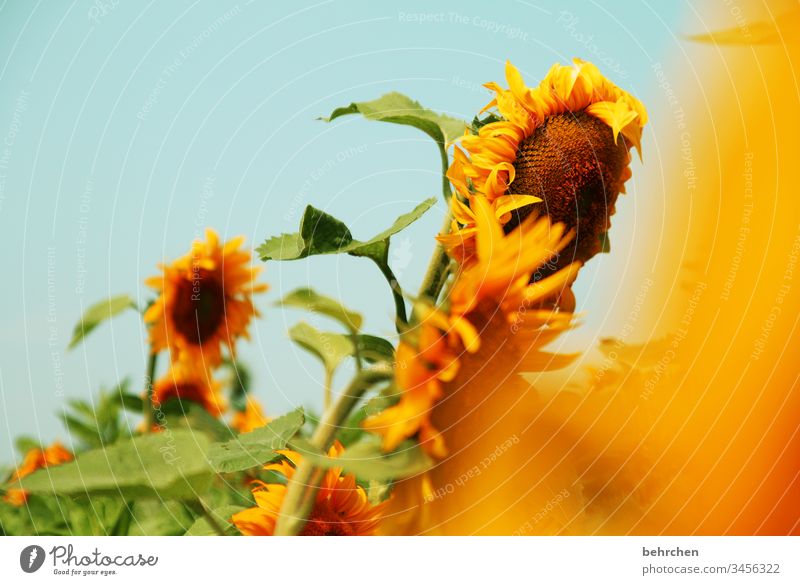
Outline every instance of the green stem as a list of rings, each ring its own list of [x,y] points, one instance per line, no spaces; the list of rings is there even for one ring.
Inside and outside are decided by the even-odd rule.
[[[287,484],[287,491],[281,509],[274,534],[288,536],[299,534],[312,510],[319,485],[325,472],[304,460],[299,463],[292,477]],[[392,369],[385,367],[373,368],[362,370],[338,398],[331,408],[326,410],[312,436],[310,441],[313,447],[322,453],[327,452],[334,440],[336,434],[366,391],[374,384],[392,376]]]
[[[439,146],[442,168],[442,193],[446,204],[449,205],[452,194],[449,180],[447,177],[447,173],[449,166],[449,160],[446,148],[445,148],[444,144],[439,144]]]
[[[326,368],[325,371],[323,404],[325,412],[330,408],[332,395],[332,389],[333,373],[330,369]]]
[[[449,258],[442,244],[437,242],[435,250],[427,269],[420,290],[420,297],[426,297],[434,302],[436,302],[448,275],[448,269],[450,262]],[[448,211],[445,217],[440,233],[445,234],[450,232],[452,221],[452,213]]]
[[[146,397],[143,409],[144,423],[144,433],[151,433],[154,419],[153,396],[154,380],[157,362],[158,353],[151,351],[148,360],[145,383],[146,387]]]
[[[397,321],[397,329],[400,333],[403,325],[407,325],[408,321],[406,310],[405,301],[403,297],[402,290],[396,277],[386,262],[380,263],[376,261],[376,263],[389,284],[391,289],[395,305]]]

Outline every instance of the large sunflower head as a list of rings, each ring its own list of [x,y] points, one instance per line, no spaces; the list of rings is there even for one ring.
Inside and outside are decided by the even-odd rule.
[[[370,503],[363,488],[357,485],[355,476],[350,474],[343,475],[341,469],[329,469],[325,475],[316,496],[314,507],[300,536],[368,536],[374,534],[386,502],[374,505]],[[252,491],[257,505],[232,516],[231,521],[244,535],[269,536],[273,534],[287,488],[285,484],[266,484],[258,482],[258,486]],[[284,450],[279,452],[286,458],[275,464],[266,465],[264,469],[273,471],[290,479],[302,457],[294,451]],[[337,442],[329,449],[329,456],[337,457],[343,452],[343,446]]]
[[[531,369],[540,371],[564,366],[564,360],[539,351],[570,325],[571,315],[564,311],[553,311],[551,301],[568,289],[581,263],[574,263],[537,280],[533,277],[551,258],[569,244],[571,236],[561,225],[551,225],[547,218],[527,218],[522,229],[505,233],[492,205],[484,198],[473,199],[474,227],[474,251],[468,262],[462,264],[445,303],[439,308],[420,306],[416,312],[420,320],[416,328],[403,336],[396,354],[395,381],[401,397],[397,404],[365,420],[364,427],[383,436],[383,448],[390,452],[403,440],[415,434],[424,449],[434,457],[443,458],[447,452],[445,442],[433,418],[440,400],[453,400],[458,388],[452,385],[466,356],[484,355],[484,361],[493,360],[496,347],[486,346],[483,339],[497,339],[497,328],[511,329],[518,340],[523,340]],[[511,374],[497,371],[498,376]]]
[[[159,406],[172,399],[197,403],[214,416],[219,417],[225,408],[221,393],[221,384],[214,379],[212,373],[199,362],[195,362],[185,359],[181,359],[171,363],[170,368],[163,377],[154,383],[152,397],[153,405]]]
[[[45,448],[35,448],[28,451],[25,456],[22,463],[15,471],[9,480],[9,483],[17,481],[27,476],[40,469],[65,463],[73,460],[73,455],[59,442],[57,441]],[[4,497],[5,501],[16,506],[22,506],[27,500],[27,493],[24,489],[12,488],[7,491]]]
[[[576,260],[584,263],[607,246],[607,234],[617,198],[631,174],[629,167],[631,147],[640,148],[642,130],[647,120],[645,108],[639,101],[607,80],[593,64],[576,59],[571,66],[554,65],[538,87],[527,87],[517,69],[511,63],[506,64],[507,90],[494,83],[485,84],[496,96],[483,110],[493,110],[486,124],[461,139],[462,152],[457,146],[448,176],[462,197],[468,202],[473,196],[484,197],[492,204],[506,231],[512,231],[534,208],[533,201],[522,196],[541,199],[537,209],[554,223],[562,223],[576,233],[573,241],[554,262],[550,273]],[[460,248],[462,255],[470,255],[473,224],[454,200],[455,232],[462,231],[463,240],[451,239],[445,242],[450,249]]]
[[[169,348],[175,358],[186,357],[212,367],[220,364],[222,345],[226,346],[232,354],[235,340],[239,337],[246,337],[250,320],[259,315],[252,301],[252,294],[267,290],[266,284],[255,284],[255,278],[261,268],[250,266],[251,256],[249,252],[241,249],[244,239],[239,236],[221,246],[217,233],[208,228],[205,242],[195,241],[189,254],[162,268],[163,275],[146,279],[146,284],[161,293],[145,314],[145,320],[150,326],[151,348],[154,352]]]

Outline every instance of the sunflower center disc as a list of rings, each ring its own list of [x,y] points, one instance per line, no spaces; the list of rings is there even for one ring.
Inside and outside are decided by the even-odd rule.
[[[514,165],[516,173],[515,179],[509,191],[516,194],[530,194],[542,198],[544,202],[535,204],[555,223],[563,223],[575,232],[575,238],[561,253],[535,275],[537,280],[577,260],[585,262],[603,249],[617,197],[624,182],[622,176],[628,161],[628,148],[621,134],[615,145],[611,128],[604,122],[584,112],[572,113],[567,112],[549,117],[534,133],[520,144]],[[534,205],[516,211],[506,226],[507,233],[513,229],[535,209]]]
[[[225,312],[225,300],[223,287],[208,271],[200,270],[190,279],[183,280],[179,286],[175,301],[173,317],[177,331],[191,344],[202,345],[212,336],[216,333],[223,320]]]
[[[306,523],[300,535],[303,536],[353,536],[354,532],[351,527],[347,522],[342,521],[341,517],[324,502],[318,502],[312,514]]]

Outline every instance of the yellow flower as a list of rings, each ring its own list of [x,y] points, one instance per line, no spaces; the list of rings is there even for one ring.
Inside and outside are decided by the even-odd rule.
[[[636,147],[641,152],[641,135],[648,116],[641,103],[606,79],[593,64],[576,59],[571,66],[554,65],[537,88],[526,87],[517,68],[509,63],[505,64],[509,90],[494,83],[485,84],[496,96],[482,111],[496,107],[499,120],[483,125],[475,135],[467,134],[459,140],[463,151],[456,147],[448,176],[462,198],[472,206],[473,197],[483,197],[493,204],[500,201],[504,209],[498,215],[507,232],[517,226],[533,209],[530,201],[524,201],[521,196],[540,197],[544,202],[543,210],[554,223],[562,223],[577,233],[572,245],[549,272],[562,268],[574,260],[585,262],[607,245],[606,238],[617,197],[630,175],[630,147]],[[469,257],[475,221],[466,215],[456,199],[452,206],[454,215],[453,234],[441,239],[455,257]]]
[[[147,279],[146,284],[161,293],[145,314],[145,321],[149,324],[151,351],[156,352],[169,347],[174,359],[187,359],[211,368],[222,362],[221,348],[224,344],[232,355],[237,337],[247,337],[247,330],[250,320],[260,315],[252,303],[252,294],[267,290],[266,284],[255,284],[254,280],[261,268],[250,266],[251,253],[239,249],[244,241],[242,237],[235,238],[221,246],[217,234],[209,228],[206,232],[206,242],[195,241],[189,254],[162,268],[163,275]]]
[[[374,505],[368,501],[365,490],[356,484],[355,475],[342,475],[341,469],[328,469],[316,497],[314,508],[300,536],[367,536],[373,534],[379,522],[386,502]],[[265,484],[258,481],[259,486],[252,491],[257,505],[232,516],[231,521],[244,535],[259,536],[269,536],[273,534],[287,488],[284,484]],[[266,465],[263,469],[275,471],[288,479],[292,477],[301,457],[297,452],[285,450],[280,452],[286,459],[276,464]],[[338,457],[344,449],[337,441],[329,450],[329,456]]]
[[[181,359],[171,363],[170,368],[162,378],[154,383],[152,400],[155,406],[159,406],[172,399],[195,402],[203,406],[208,412],[217,417],[226,409],[221,394],[220,385],[213,377],[211,371],[204,367],[201,362],[192,362],[185,359]]]
[[[9,480],[9,483],[19,480],[27,476],[40,469],[61,464],[72,460],[73,456],[69,451],[65,449],[61,443],[56,441],[48,447],[43,449],[32,449],[27,452],[22,463],[16,470]],[[27,500],[27,492],[22,489],[15,489],[8,489],[3,499],[12,505],[19,506],[24,504]]]
[[[536,278],[536,271],[569,243],[571,234],[565,235],[563,225],[553,225],[545,218],[528,218],[524,228],[505,235],[494,208],[483,197],[474,199],[475,234],[475,253],[456,278],[444,309],[418,308],[420,323],[415,330],[405,335],[398,346],[395,369],[395,382],[402,395],[397,404],[364,421],[364,428],[383,435],[383,450],[392,451],[404,439],[416,435],[420,443],[431,455],[440,458],[447,454],[446,445],[431,417],[439,401],[455,400],[450,383],[459,373],[460,363],[468,354],[477,354],[483,345],[482,338],[493,327],[512,328],[517,339],[525,339],[527,362],[532,370],[540,371],[565,366],[565,359],[539,351],[570,325],[571,314],[549,308],[547,302],[555,298],[570,285],[581,265],[576,262],[551,275]],[[487,363],[494,358],[490,347],[484,357]]]
[[[240,433],[246,433],[265,425],[271,420],[264,415],[263,409],[257,399],[252,396],[247,396],[245,410],[235,412],[232,418],[230,426]]]

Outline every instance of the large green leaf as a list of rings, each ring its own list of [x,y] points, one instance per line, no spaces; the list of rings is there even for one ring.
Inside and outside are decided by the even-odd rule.
[[[345,359],[353,354],[354,350],[353,341],[347,336],[335,333],[321,331],[304,322],[300,322],[289,330],[289,336],[296,343],[320,359],[328,372],[332,374]]]
[[[129,295],[118,295],[99,302],[93,305],[86,310],[79,323],[75,326],[72,338],[67,349],[71,349],[81,342],[85,337],[101,323],[128,309],[138,309],[135,302]]]
[[[208,450],[208,455],[211,465],[219,472],[233,472],[245,470],[261,465],[275,457],[274,450],[284,448],[288,442],[304,424],[305,417],[302,409],[297,409],[275,420],[264,426],[247,433],[241,434],[237,438],[221,443],[213,443]]]
[[[359,114],[370,120],[380,121],[410,126],[420,129],[437,142],[442,145],[457,138],[462,135],[467,124],[465,121],[446,115],[436,113],[421,106],[418,102],[398,92],[390,92],[375,100],[363,102],[354,102],[347,106],[335,109],[328,118],[321,118],[329,122],[335,119],[346,115]]]
[[[280,306],[302,309],[325,315],[338,321],[351,331],[356,331],[360,329],[362,325],[363,319],[360,314],[350,310],[334,299],[318,293],[311,289],[305,288],[301,288],[290,293],[278,302]]]
[[[432,461],[417,444],[412,441],[402,442],[394,452],[387,454],[383,453],[379,442],[374,440],[367,440],[348,446],[339,457],[333,458],[320,453],[311,446],[310,442],[304,439],[296,439],[290,442],[293,447],[316,466],[324,468],[330,468],[341,467],[345,472],[354,474],[359,480],[364,481],[372,480],[381,481],[393,480],[416,475],[423,472],[432,466]]]
[[[431,198],[416,206],[411,212],[399,216],[392,225],[375,236],[364,241],[354,239],[348,227],[340,220],[312,206],[306,207],[298,232],[269,238],[256,250],[263,261],[274,260],[285,261],[305,258],[312,255],[345,253],[357,256],[363,256],[375,259],[383,256],[388,248],[388,241],[390,237],[409,226],[435,204],[435,198]]]
[[[70,496],[86,496],[108,495],[126,498],[193,499],[208,489],[214,472],[205,458],[209,442],[205,435],[188,431],[176,430],[145,435],[122,441],[104,449],[91,450],[80,455],[72,462],[41,470],[21,480],[21,487],[35,494],[52,494]]]

